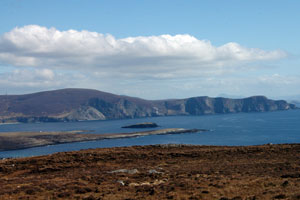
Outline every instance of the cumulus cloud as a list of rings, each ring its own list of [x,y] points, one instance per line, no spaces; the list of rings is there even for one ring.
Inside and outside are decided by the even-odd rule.
[[[246,96],[257,94],[287,93],[286,87],[296,90],[300,84],[298,76],[285,76],[274,73],[268,67],[268,72],[257,76],[258,72],[251,75],[244,72],[251,69],[257,72],[264,66],[268,66],[268,62],[286,57],[286,53],[280,50],[267,51],[256,48],[248,48],[236,43],[232,42],[219,46],[214,46],[209,40],[200,40],[190,35],[164,35],[131,37],[118,39],[111,35],[94,32],[73,30],[61,31],[54,28],[48,28],[35,25],[18,27],[0,36],[0,66],[7,66],[0,71],[0,93],[7,90],[22,93],[70,87],[93,88],[119,94],[123,94],[142,97],[150,99],[169,98],[208,95],[213,96],[220,93],[239,94]]]
[[[47,86],[59,85],[59,81],[58,75],[55,74],[52,70],[48,69],[33,69],[35,70],[27,69],[16,69],[11,72],[1,73],[0,76],[0,83],[2,86],[7,85],[19,86],[26,87],[41,87],[42,85]]]
[[[171,36],[172,35],[165,35],[142,37],[132,37],[117,39],[112,35],[86,31],[78,31],[74,30],[60,31],[54,28],[48,28],[35,25],[23,26],[25,27],[16,28],[0,36],[0,62],[15,66],[40,67],[50,68],[54,70],[58,69],[92,71],[104,76],[115,75],[127,77],[133,77],[140,76],[163,79],[202,74],[221,73],[230,68],[236,69],[239,65],[252,62],[279,59],[286,56],[285,52],[278,50],[270,51],[254,48],[247,48],[232,42],[219,46],[215,46],[206,40],[200,40],[188,34]],[[41,75],[53,77],[50,71],[44,71]]]

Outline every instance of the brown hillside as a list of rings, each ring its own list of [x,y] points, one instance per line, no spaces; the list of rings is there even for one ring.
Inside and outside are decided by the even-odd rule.
[[[273,145],[242,147],[187,146],[175,145],[166,145],[131,147],[88,150],[60,153],[40,157],[0,160],[0,199],[84,199],[88,200],[99,199],[107,200],[116,199],[180,199],[184,200],[199,199],[214,199],[225,200],[232,199],[236,200],[243,199],[247,200],[262,199],[300,199],[300,144],[290,144],[283,145]]]

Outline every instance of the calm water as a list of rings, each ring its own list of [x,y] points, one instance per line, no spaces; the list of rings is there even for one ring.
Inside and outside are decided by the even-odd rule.
[[[250,113],[230,114],[218,115],[162,117],[124,120],[98,121],[60,123],[15,124],[0,125],[0,132],[27,131],[59,131],[82,130],[91,130],[95,133],[103,133],[130,132],[139,130],[137,129],[122,129],[121,126],[142,122],[154,122],[160,125],[160,128],[202,128],[211,130],[210,132],[194,133],[175,135],[161,135],[145,136],[136,138],[105,140],[54,145],[52,145],[21,150],[8,151],[0,152],[0,157],[21,157],[41,155],[64,151],[69,151],[92,148],[124,146],[159,144],[170,144],[168,143],[185,144],[214,145],[256,145],[270,143],[300,143],[300,110],[293,110],[289,111],[283,111],[263,113]]]

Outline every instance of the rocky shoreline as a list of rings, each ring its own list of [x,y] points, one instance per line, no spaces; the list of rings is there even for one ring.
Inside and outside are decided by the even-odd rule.
[[[50,145],[66,143],[78,142],[87,141],[109,139],[128,138],[135,137],[151,135],[179,134],[188,133],[192,133],[208,131],[204,129],[194,129],[172,128],[168,128],[166,129],[162,129],[150,131],[145,131],[126,133],[119,133],[99,134],[95,134],[87,133],[88,131],[81,130],[75,131],[53,132],[18,132],[0,133],[0,151],[12,150],[29,148],[34,147]]]

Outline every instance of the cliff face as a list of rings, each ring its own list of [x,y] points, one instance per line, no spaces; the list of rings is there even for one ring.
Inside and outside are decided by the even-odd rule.
[[[43,122],[66,121],[93,120],[119,119],[126,118],[133,118],[157,116],[182,115],[200,115],[222,113],[255,112],[261,112],[281,110],[296,109],[295,105],[282,100],[278,101],[270,100],[263,96],[255,96],[242,99],[217,98],[203,97],[196,97],[184,99],[168,100],[150,101],[142,99],[124,96],[120,96],[95,90],[77,89],[65,89],[53,91],[43,92],[25,95],[16,95],[0,96],[0,122]]]
[[[270,111],[283,110],[294,109],[296,105],[290,104],[282,100],[278,101],[270,100],[263,96],[253,96],[255,97],[250,97],[242,99],[215,98],[203,97],[197,97],[188,99],[185,104],[187,112],[192,115],[210,114],[221,113],[227,113],[250,112],[263,112]]]

